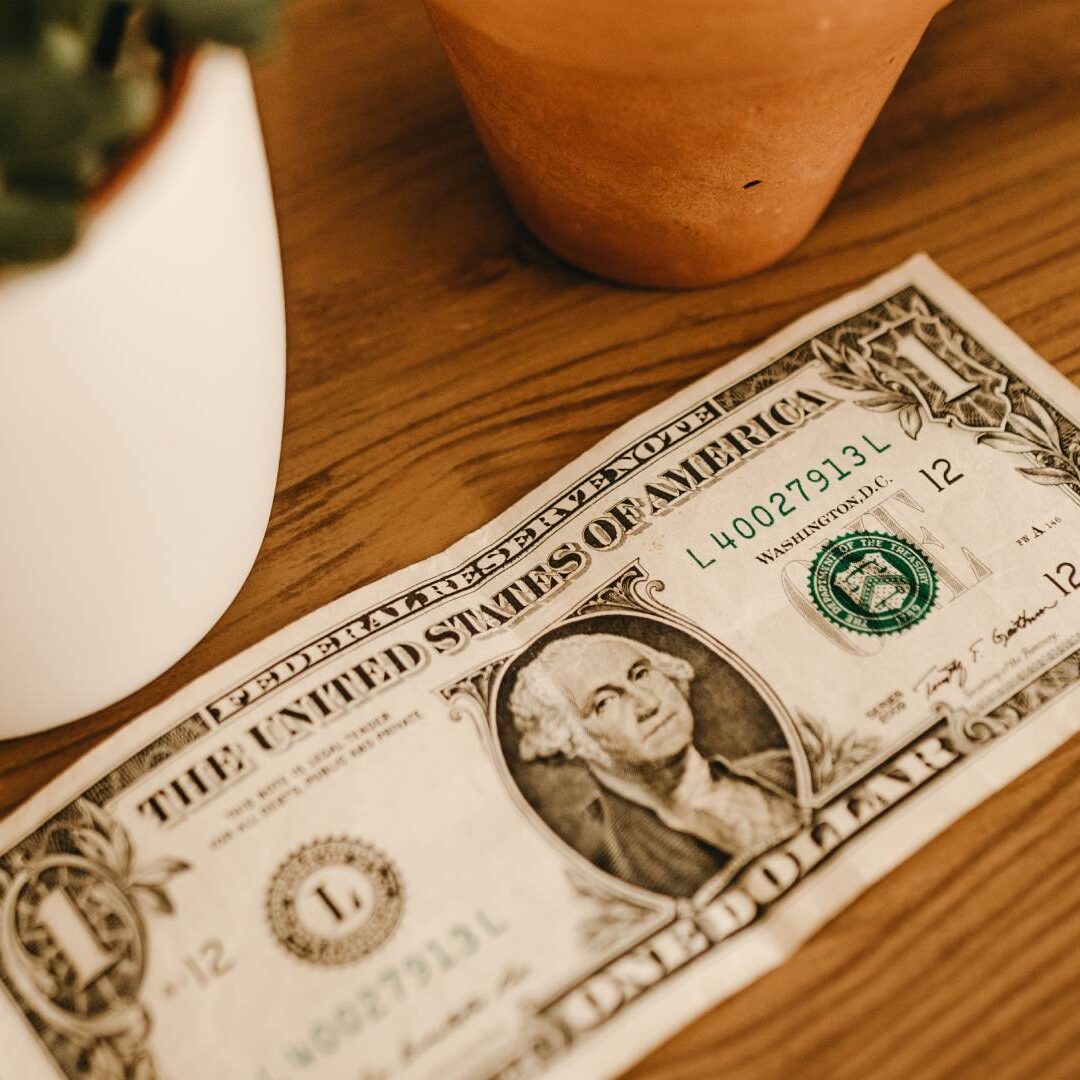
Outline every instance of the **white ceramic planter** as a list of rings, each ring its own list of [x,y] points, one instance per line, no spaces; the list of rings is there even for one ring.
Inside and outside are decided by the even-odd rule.
[[[189,649],[224,612],[251,568],[265,530],[276,480],[284,396],[284,309],[276,227],[263,145],[246,61],[236,52],[210,49],[197,55],[187,91],[155,150],[95,219],[76,252],[54,265],[14,275],[0,284],[0,738],[31,733],[91,713],[149,681]]]

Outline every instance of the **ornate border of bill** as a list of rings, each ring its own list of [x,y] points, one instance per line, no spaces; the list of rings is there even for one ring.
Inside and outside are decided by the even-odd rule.
[[[1080,728],[1070,697],[1080,677],[1080,572],[1072,561],[1080,531],[1080,393],[929,260],[923,255],[824,307],[625,426],[489,525],[438,556],[333,602],[209,673],[92,751],[0,825],[0,1073],[22,1077],[331,1076],[597,1077],[613,1075],[692,1018],[772,968],[868,885]],[[191,1040],[192,1025],[222,1023],[230,1024],[228,1046]]]

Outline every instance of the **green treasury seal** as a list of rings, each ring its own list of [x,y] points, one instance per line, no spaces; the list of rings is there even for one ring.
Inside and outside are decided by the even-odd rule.
[[[933,606],[937,590],[936,574],[928,557],[914,544],[892,535],[874,532],[844,534],[823,546],[816,556],[810,571],[810,592],[815,605],[832,622],[854,632],[881,635],[899,632],[920,622]]]

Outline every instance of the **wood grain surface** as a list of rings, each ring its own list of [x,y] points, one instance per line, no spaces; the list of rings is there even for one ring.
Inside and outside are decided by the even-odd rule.
[[[519,227],[495,184],[418,2],[304,1],[291,6],[285,45],[258,67],[256,78],[278,206],[289,324],[288,397],[280,476],[270,527],[254,571],[229,611],[193,651],[151,685],[110,709],[51,733],[0,745],[0,813],[6,813],[109,733],[209,668],[339,594],[430,555],[487,521],[612,429],[809,310],[924,248],[1061,371],[1080,377],[1080,10],[1075,0],[958,0],[935,20],[823,221],[795,254],[754,278],[698,292],[654,292],[615,287],[558,262]],[[1075,740],[949,830],[847,909],[787,964],[695,1023],[631,1072],[634,1080],[719,1077],[1080,1077],[1080,741]]]

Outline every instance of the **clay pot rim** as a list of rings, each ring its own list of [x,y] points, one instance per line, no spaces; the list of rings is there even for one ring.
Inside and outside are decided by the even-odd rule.
[[[173,59],[166,79],[164,100],[158,115],[150,129],[133,146],[100,186],[88,195],[83,206],[84,218],[91,219],[119,196],[127,185],[154,153],[175,121],[190,88],[198,51],[197,46],[180,49]]]
[[[635,0],[634,9],[649,14],[648,30],[624,20],[616,0],[585,6],[572,35],[555,15],[573,6],[577,0],[544,0],[523,20],[511,0],[423,0],[437,36],[448,54],[466,46],[450,43],[471,38],[486,39],[519,61],[562,70],[571,78],[586,78],[599,74],[639,84],[657,81],[670,84],[799,82],[856,66],[883,64],[887,56],[911,37],[912,27],[921,21],[922,27],[952,0],[875,0],[860,5],[849,0],[790,1],[797,9],[798,22],[787,16],[785,33],[777,34],[776,0],[670,0],[659,19],[648,0]],[[717,43],[736,37],[743,43],[736,51]],[[726,9],[743,16],[728,28]],[[867,34],[872,39],[873,52],[868,51]],[[718,48],[723,52],[723,63],[718,64]],[[821,9],[825,2],[837,10]]]

